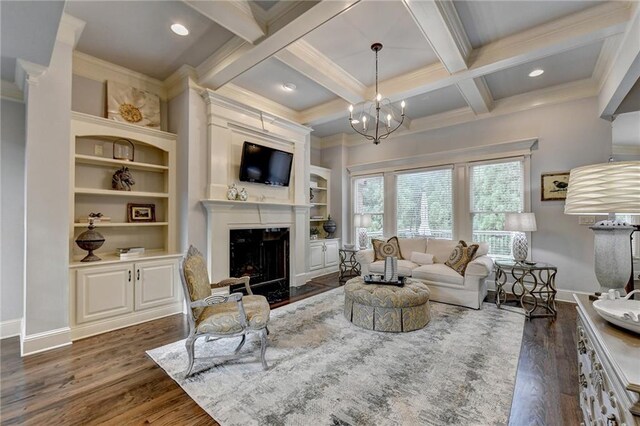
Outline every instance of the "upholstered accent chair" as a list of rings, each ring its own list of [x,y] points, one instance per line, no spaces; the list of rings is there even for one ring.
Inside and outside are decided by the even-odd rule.
[[[194,345],[196,340],[201,337],[205,337],[207,342],[225,338],[242,337],[233,354],[238,354],[246,340],[246,335],[250,333],[259,333],[261,341],[261,348],[260,357],[263,368],[268,368],[265,358],[267,343],[268,324],[270,313],[270,308],[265,296],[253,295],[249,283],[249,277],[229,278],[216,283],[210,283],[205,260],[202,255],[194,246],[190,246],[180,266],[180,273],[184,292],[188,305],[189,334],[185,344],[189,359],[189,364],[184,377],[189,377],[193,368],[195,358],[194,351]],[[230,286],[243,283],[248,294],[244,297],[242,293],[234,293],[227,295],[212,295],[212,289]]]

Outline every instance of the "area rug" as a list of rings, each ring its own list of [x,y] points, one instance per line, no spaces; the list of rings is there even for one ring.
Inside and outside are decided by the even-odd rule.
[[[432,320],[424,329],[408,333],[386,333],[365,330],[350,323],[343,316],[344,288],[339,288],[272,311],[269,341],[266,358],[270,368],[263,372],[259,359],[259,339],[253,337],[246,342],[239,360],[220,362],[211,357],[232,353],[239,340],[231,339],[207,343],[201,338],[196,345],[196,374],[184,380],[187,357],[183,340],[147,352],[203,409],[222,425],[502,425],[508,422],[525,317],[515,312],[497,309],[494,304],[485,304],[480,311],[432,302]]]

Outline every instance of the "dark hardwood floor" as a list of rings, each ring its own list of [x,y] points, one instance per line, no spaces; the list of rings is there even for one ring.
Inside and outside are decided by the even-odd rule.
[[[85,425],[104,424],[121,425],[153,423],[157,425],[212,425],[216,424],[173,380],[146,355],[145,351],[182,339],[188,334],[187,323],[182,315],[176,315],[78,341],[70,346],[23,358],[19,357],[19,343],[17,337],[0,341],[0,420],[3,425],[21,424],[30,425]],[[558,320],[538,319],[526,322],[511,413],[510,425],[579,425],[581,417],[577,394],[577,363],[574,351],[576,311],[573,304],[558,303]],[[336,274],[315,280],[302,287],[292,289],[290,299],[277,305],[281,306],[338,287]]]

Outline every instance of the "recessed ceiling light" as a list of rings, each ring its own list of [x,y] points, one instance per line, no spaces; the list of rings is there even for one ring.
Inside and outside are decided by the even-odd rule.
[[[284,83],[282,86],[283,90],[288,91],[290,92],[295,90],[297,87],[295,84],[291,83]]]
[[[544,70],[540,69],[536,69],[532,71],[528,74],[529,76],[530,77],[536,77],[542,75],[544,72]]]
[[[189,34],[189,30],[183,25],[178,23],[175,23],[171,25],[171,29],[174,33],[179,35],[181,36],[185,36]]]

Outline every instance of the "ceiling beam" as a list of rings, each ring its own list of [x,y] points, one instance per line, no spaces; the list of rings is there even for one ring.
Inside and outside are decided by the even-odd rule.
[[[450,74],[443,64],[438,63],[380,82],[381,89],[392,102],[463,82],[467,80],[480,78],[488,74],[600,41],[617,34],[623,33],[634,9],[627,2],[609,2],[496,41],[473,51],[469,59],[469,69]],[[303,122],[315,125],[328,121],[321,114],[333,116],[331,109],[332,103],[328,102],[302,111]],[[480,94],[467,93],[467,99],[470,103],[479,96],[484,97],[482,84],[474,83]],[[476,104],[477,110],[482,111],[482,104]],[[463,88],[467,89],[468,83],[462,83]]]
[[[358,0],[337,0],[333,1],[322,1],[313,6],[303,13],[284,25],[272,35],[267,37],[255,46],[245,49],[239,49],[227,57],[228,64],[224,66],[214,66],[208,70],[198,67],[200,78],[200,83],[215,90],[219,88],[241,74],[290,45],[308,33],[349,8],[360,1]]]
[[[182,0],[188,5],[203,15],[235,34],[252,44],[264,37],[266,34],[265,27],[257,22],[251,10],[248,1],[244,0],[226,1],[208,1]]]
[[[404,0],[403,2],[421,31],[446,69],[452,74],[467,68],[467,60],[472,50],[472,47],[452,1],[446,0]]]
[[[467,61],[472,51],[470,42],[452,1],[448,0],[404,0],[404,4],[411,14],[423,34],[447,71],[452,74],[468,69]],[[457,85],[458,89],[476,115],[487,113],[491,110],[493,99],[485,81],[482,77],[463,79]]]
[[[468,79],[460,81],[457,86],[467,103],[476,114],[484,114],[490,112],[493,105],[493,98],[484,78],[485,77],[477,77],[479,78]]]
[[[605,119],[613,119],[615,112],[638,79],[640,79],[640,6],[634,3],[634,8],[633,18],[628,27],[617,53],[614,64],[603,80],[598,102],[600,116]]]
[[[367,87],[304,40],[298,40],[276,54],[276,58],[295,70],[301,73],[310,79],[319,84],[343,99],[352,104],[356,104],[364,101],[367,89]]]

